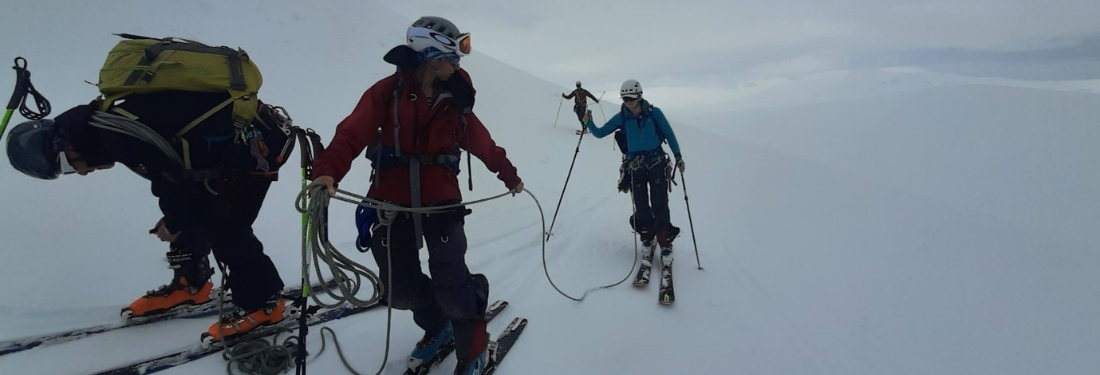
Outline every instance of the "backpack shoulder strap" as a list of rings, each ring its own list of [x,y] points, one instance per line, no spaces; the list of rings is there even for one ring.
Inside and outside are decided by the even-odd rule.
[[[400,95],[400,91],[404,88],[404,82],[401,76],[401,71],[399,67],[394,74],[397,78],[397,82],[392,94],[392,110],[394,126],[393,133],[395,154],[399,157],[401,153],[399,135],[400,125],[398,111],[398,107]]]
[[[658,137],[659,143],[664,143],[667,141],[667,137],[663,133],[663,131],[660,126],[657,119],[653,116],[653,112],[654,106],[649,104],[645,108],[647,115],[651,117],[654,123],[656,133]]]

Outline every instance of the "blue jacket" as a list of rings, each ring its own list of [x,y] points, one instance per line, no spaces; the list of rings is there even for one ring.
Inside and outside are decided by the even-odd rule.
[[[680,149],[674,133],[668,121],[659,108],[650,106],[648,102],[643,99],[640,104],[643,108],[651,107],[649,111],[643,110],[640,116],[636,116],[625,106],[604,125],[598,128],[590,119],[586,124],[591,133],[598,138],[602,138],[621,128],[626,132],[628,148],[627,158],[631,158],[639,154],[650,153],[657,151],[662,151],[657,129],[659,127],[666,138],[677,161],[682,160]]]

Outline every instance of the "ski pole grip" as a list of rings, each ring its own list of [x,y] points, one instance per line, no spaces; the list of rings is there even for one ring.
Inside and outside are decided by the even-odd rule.
[[[25,59],[21,57],[14,58],[15,65],[12,67],[16,72],[16,83],[15,88],[6,108],[10,110],[17,108],[22,101],[27,91],[30,73],[27,69],[27,63]]]

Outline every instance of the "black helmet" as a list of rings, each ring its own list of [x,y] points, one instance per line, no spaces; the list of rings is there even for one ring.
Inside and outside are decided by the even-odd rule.
[[[53,120],[44,119],[24,122],[12,128],[8,136],[7,153],[10,162],[15,169],[31,177],[47,180],[57,179],[61,173],[61,162],[60,157],[65,148],[65,142]]]

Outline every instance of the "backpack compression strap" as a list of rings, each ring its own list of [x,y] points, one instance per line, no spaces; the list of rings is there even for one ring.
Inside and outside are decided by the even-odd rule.
[[[176,133],[174,135],[173,140],[182,144],[184,153],[184,165],[185,169],[190,170],[191,166],[189,148],[189,142],[182,137],[193,128],[230,104],[232,104],[239,100],[247,100],[248,92],[240,92],[214,107],[202,115],[193,120]],[[243,118],[234,113],[233,119],[235,131],[238,136],[245,137],[245,129],[249,124],[245,123]]]

